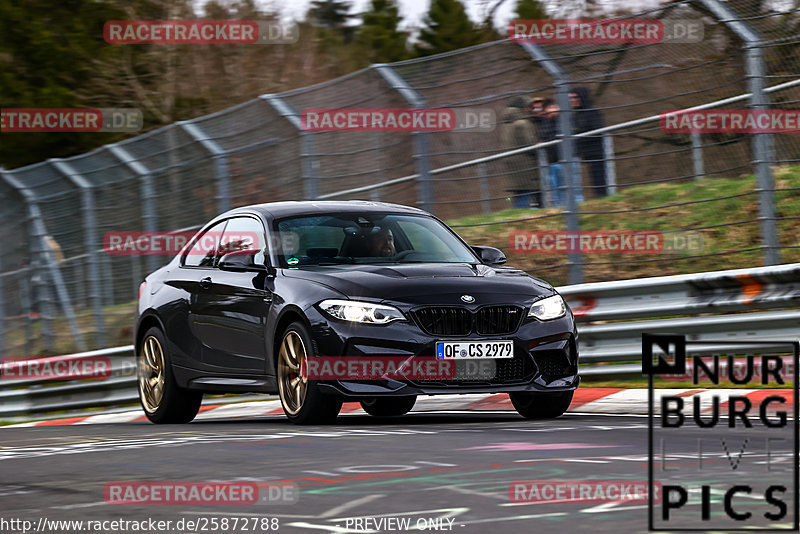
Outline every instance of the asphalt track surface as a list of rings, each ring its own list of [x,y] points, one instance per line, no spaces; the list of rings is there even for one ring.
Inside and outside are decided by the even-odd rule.
[[[647,417],[571,413],[555,420],[531,422],[509,412],[409,414],[401,418],[383,419],[362,415],[344,415],[332,426],[296,427],[280,416],[191,423],[183,426],[160,426],[138,423],[0,429],[0,518],[38,520],[165,520],[227,518],[277,518],[280,532],[400,532],[523,533],[559,530],[565,532],[647,532],[647,504],[619,502],[511,502],[508,489],[511,482],[526,480],[647,480]],[[298,503],[239,506],[197,506],[111,505],[104,501],[104,486],[111,481],[293,481],[300,489]],[[741,440],[728,440],[729,457],[713,453],[720,445],[706,442],[705,480],[729,480],[745,436],[751,440],[733,475],[743,481],[774,477],[792,485],[791,457],[776,444],[770,454],[779,469],[768,473],[764,464],[764,444],[757,441],[767,430],[757,427],[733,430]],[[699,437],[710,438],[708,430],[684,428],[670,438],[668,455],[676,462],[694,466]],[[411,528],[354,526],[347,518],[408,518]],[[736,500],[737,504],[758,514],[771,509],[757,497]],[[687,525],[706,530],[698,520],[700,507],[695,503],[686,508]],[[250,527],[207,532],[269,532]],[[713,500],[713,518],[721,517],[720,497]],[[192,532],[172,527],[158,533]],[[792,505],[784,525],[791,523]],[[791,443],[790,426],[784,433]],[[45,532],[79,532],[50,529]],[[22,532],[7,527],[2,532]]]

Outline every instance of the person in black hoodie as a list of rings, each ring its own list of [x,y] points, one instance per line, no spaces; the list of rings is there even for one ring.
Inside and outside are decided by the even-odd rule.
[[[589,164],[592,186],[597,197],[607,196],[607,187],[603,143],[603,139],[601,135],[577,138],[575,145],[577,155]],[[571,108],[575,109],[573,130],[576,134],[598,129],[604,127],[604,121],[601,112],[594,108],[591,101],[589,90],[585,87],[576,87],[569,95]]]
[[[530,109],[533,121],[537,128],[540,142],[552,141],[559,137],[558,130],[558,114],[560,110],[557,104],[550,98],[540,98],[534,100]],[[555,206],[564,207],[567,203],[567,189],[564,182],[563,164],[560,160],[559,145],[552,145],[544,149],[547,157],[548,167],[548,185]],[[573,162],[573,177],[580,176],[579,162]],[[584,199],[580,188],[576,188],[576,202],[581,203]]]
[[[540,98],[534,100],[530,109],[534,124],[536,125],[540,142],[548,142],[557,138],[557,120],[558,108],[551,98]],[[564,186],[557,144],[544,149],[547,157],[548,167],[548,183],[555,206],[564,206]]]

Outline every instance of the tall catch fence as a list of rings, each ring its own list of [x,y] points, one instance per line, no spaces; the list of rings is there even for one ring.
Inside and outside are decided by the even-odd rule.
[[[452,224],[470,243],[503,248],[511,264],[558,285],[798,261],[800,205],[800,144],[796,133],[677,133],[663,130],[658,119],[662,112],[699,106],[711,109],[799,109],[800,99],[800,11],[757,3],[700,0],[678,2],[624,18],[701,23],[705,33],[699,42],[665,41],[641,44],[539,43],[502,40],[444,54],[392,64],[377,65],[325,83],[258,98],[208,116],[176,123],[89,153],[0,172],[0,355],[22,356],[90,349],[129,343],[137,289],[144,276],[170,259],[163,255],[111,255],[102,246],[108,232],[162,232],[196,228],[223,210],[252,203],[306,199],[370,199],[420,206]],[[302,128],[301,113],[309,108],[445,108],[494,112],[494,129],[467,128],[427,133],[310,132]],[[665,241],[683,246],[651,254],[522,253],[510,237],[514,231],[597,231],[620,230],[661,232]],[[546,143],[529,112],[521,118],[514,98],[549,97],[561,108],[555,115],[555,137]],[[587,87],[594,108],[572,109],[569,93]],[[539,192],[536,206],[528,207],[527,189]],[[550,180],[557,163],[562,182]]]

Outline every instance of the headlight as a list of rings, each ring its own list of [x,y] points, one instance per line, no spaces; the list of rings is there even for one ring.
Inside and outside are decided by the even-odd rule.
[[[534,317],[540,320],[552,320],[564,316],[566,312],[566,305],[563,299],[560,295],[556,295],[533,302],[527,317]]]
[[[370,324],[387,324],[395,320],[404,320],[405,318],[399,310],[393,307],[389,306],[365,302],[345,300],[326,300],[318,304],[320,308],[333,317],[342,320]]]

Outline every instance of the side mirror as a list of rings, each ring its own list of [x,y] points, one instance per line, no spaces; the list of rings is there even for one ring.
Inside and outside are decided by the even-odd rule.
[[[260,252],[256,250],[241,250],[229,253],[221,257],[218,266],[220,270],[235,272],[267,272],[268,268],[264,265],[255,263],[255,256]]]
[[[506,263],[507,259],[503,252],[497,248],[486,246],[473,246],[472,248],[479,257],[482,263],[488,265],[502,265]]]

